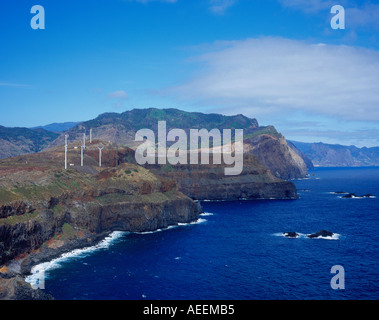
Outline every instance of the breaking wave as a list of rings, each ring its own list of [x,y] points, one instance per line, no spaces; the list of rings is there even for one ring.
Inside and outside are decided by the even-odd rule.
[[[215,214],[211,213],[206,212],[202,213],[201,212],[200,216],[212,216]]]
[[[132,232],[114,231],[112,233],[97,244],[93,246],[80,249],[75,249],[69,252],[63,254],[59,257],[47,262],[41,263],[32,267],[31,274],[25,278],[25,281],[31,284],[35,284],[37,280],[41,278],[41,273],[45,274],[46,278],[46,271],[52,270],[61,267],[63,262],[67,261],[74,258],[80,257],[82,258],[87,256],[98,250],[107,249],[114,243],[125,235],[130,234]],[[179,223],[175,225],[162,229],[158,229],[154,231],[142,232],[135,232],[135,234],[149,234],[163,231],[182,226],[187,226],[191,225],[200,224],[206,222],[207,220],[200,218],[198,220],[188,223]],[[204,216],[213,215],[210,213],[205,213]]]
[[[46,262],[33,266],[31,270],[31,274],[25,278],[26,282],[31,283],[35,283],[40,277],[39,275],[49,270],[55,269],[61,267],[62,263],[68,260],[79,257],[84,257],[89,255],[96,251],[103,249],[107,249],[116,241],[128,233],[128,232],[115,231],[101,241],[97,244],[93,246],[80,249],[75,249],[69,252],[63,254],[59,257],[47,262]]]
[[[178,223],[177,225],[173,225],[169,226],[166,228],[161,229],[157,229],[153,231],[139,232],[133,232],[134,234],[138,234],[142,235],[147,234],[151,234],[160,232],[175,228],[183,226],[187,226],[192,225],[199,224],[203,223],[207,221],[208,220],[200,218],[197,220],[192,222],[186,223]]]
[[[282,237],[290,239],[295,239],[304,238],[313,240],[316,239],[333,240],[339,240],[341,235],[337,233],[334,233],[333,236],[324,237],[320,236],[315,238],[311,238],[307,237],[312,234],[296,233],[299,235],[295,238],[286,237],[283,232],[280,233],[274,233],[273,235],[275,236]]]

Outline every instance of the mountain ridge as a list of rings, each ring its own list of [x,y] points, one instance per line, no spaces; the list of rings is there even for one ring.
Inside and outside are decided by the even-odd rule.
[[[371,147],[369,148],[365,147],[359,148],[353,145],[349,146],[337,144],[328,144],[320,142],[316,143],[308,143],[293,141],[289,141],[292,143],[311,160],[314,166],[319,167],[345,167],[368,166],[379,166],[379,147]]]
[[[45,148],[53,141],[59,136],[59,134],[42,129],[43,128],[32,129],[21,127],[8,128],[0,125],[0,159],[5,158],[26,154],[38,152]]]
[[[3,128],[9,132],[7,137],[16,136],[11,144],[6,139],[0,140],[0,149],[5,150],[0,154],[0,158],[4,158],[42,151],[54,147],[64,145],[65,135],[69,135],[68,142],[82,141],[84,131],[88,139],[90,128],[93,132],[92,137],[98,139],[134,148],[141,142],[135,142],[135,135],[138,130],[146,128],[152,130],[157,135],[159,121],[166,121],[167,131],[178,128],[184,130],[189,135],[191,129],[205,129],[209,131],[213,129],[232,129],[232,135],[235,129],[244,129],[245,152],[254,156],[276,176],[282,179],[304,178],[307,174],[307,166],[304,162],[305,157],[294,152],[283,136],[272,126],[260,126],[257,120],[240,114],[230,116],[214,113],[189,112],[173,108],[166,109],[148,108],[145,109],[134,109],[120,113],[112,112],[104,113],[93,119],[78,123],[73,123],[51,124],[41,128],[25,129],[29,135],[36,136],[30,141],[13,133],[14,128]],[[60,133],[47,131],[43,128],[57,130],[66,126],[70,129]]]
[[[57,133],[61,133],[66,131],[70,129],[80,123],[81,122],[68,122],[58,123],[54,122],[43,126],[40,126],[29,128],[33,130],[38,129],[42,129],[53,132]]]
[[[283,136],[272,126],[260,126],[256,119],[247,117],[241,114],[230,116],[215,113],[209,114],[198,112],[188,112],[173,108],[165,109],[148,108],[146,109],[134,109],[120,113],[105,113],[98,116],[97,118],[87,121],[81,123],[62,134],[47,147],[54,147],[64,144],[64,135],[69,134],[68,141],[78,141],[82,139],[84,131],[88,137],[89,129],[93,129],[93,137],[98,139],[115,143],[127,146],[134,149],[139,143],[135,141],[135,134],[138,130],[146,128],[152,130],[157,138],[158,125],[158,121],[166,121],[167,131],[177,128],[182,129],[189,135],[190,129],[206,129],[209,131],[215,128],[220,130],[227,129],[240,129],[244,129],[244,141],[252,148],[246,148],[246,152],[256,156],[276,177],[283,179],[302,178],[306,176],[308,172],[303,159],[293,152]],[[265,139],[259,139],[257,138],[265,135]]]

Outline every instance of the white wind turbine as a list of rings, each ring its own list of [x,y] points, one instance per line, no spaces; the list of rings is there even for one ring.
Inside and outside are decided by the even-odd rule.
[[[86,134],[84,131],[83,136],[83,147],[85,150],[86,146]]]
[[[67,140],[69,136],[66,134],[65,137],[65,169],[67,169],[67,154],[68,144]]]
[[[83,166],[83,161],[84,163],[83,159],[84,155],[83,154],[84,147],[82,144],[81,149],[81,166]]]
[[[84,158],[83,150],[85,150],[86,146],[86,134],[84,130],[83,136],[83,140],[81,148],[81,166],[82,166],[85,164],[83,163],[84,161],[83,157]]]
[[[100,147],[102,148],[98,147],[97,147],[99,151],[99,167],[103,166],[102,165],[102,161],[101,163],[102,159],[102,151],[104,148],[104,146]]]
[[[92,130],[93,130],[91,127],[90,132],[90,143],[92,143]]]
[[[84,162],[84,151],[86,147],[85,145],[86,141],[85,138],[86,140],[86,135],[84,131],[83,136],[83,140],[81,148],[81,165],[83,168]]]

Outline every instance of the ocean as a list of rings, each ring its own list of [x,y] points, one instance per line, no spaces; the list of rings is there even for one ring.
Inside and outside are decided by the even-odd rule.
[[[352,299],[379,299],[379,168],[317,168],[310,172],[309,178],[294,181],[298,190],[299,200],[273,200],[202,202],[205,213],[197,222],[154,232],[141,234],[116,232],[95,247],[75,251],[44,265],[45,273],[45,291],[60,299],[195,300],[243,300]],[[345,269],[345,289],[334,290],[331,286],[331,269],[336,264]],[[325,229],[336,234],[330,238],[309,239],[306,235]],[[361,195],[370,194],[376,196],[369,198],[343,198],[340,191]],[[300,237],[293,239],[285,238],[282,233],[291,231],[299,233]]]

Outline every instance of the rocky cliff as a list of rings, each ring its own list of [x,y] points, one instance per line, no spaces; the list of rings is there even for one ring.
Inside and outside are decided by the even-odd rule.
[[[314,169],[314,166],[312,160],[306,155],[291,141],[287,140],[287,143],[290,148],[298,155],[302,158],[307,168],[310,170]]]
[[[63,225],[70,224],[74,229],[79,228],[92,233],[98,233],[115,230],[136,231],[153,230],[177,223],[193,221],[198,215],[194,202],[177,190],[175,183],[156,176],[147,170],[136,165],[126,163],[114,168],[104,169],[95,174],[82,173],[72,169],[66,171],[58,169],[54,166],[48,168],[44,165],[31,167],[31,163],[37,155],[30,155],[22,160],[28,159],[28,164],[9,167],[5,162],[0,167],[0,182],[1,188],[0,197],[0,263],[3,263],[19,255],[39,248],[43,243],[62,231]],[[43,153],[38,155],[47,161],[51,153]]]
[[[180,192],[174,182],[155,175],[144,168],[131,163],[124,163],[114,168],[81,167],[64,170],[57,163],[62,154],[52,151],[0,161],[0,297],[6,298],[19,296],[23,293],[27,295],[27,286],[19,285],[19,278],[11,276],[12,272],[28,272],[33,264],[50,259],[66,251],[77,247],[91,245],[114,230],[135,232],[150,231],[178,224],[195,221],[201,211],[200,205]]]
[[[295,199],[297,196],[294,184],[277,178],[252,155],[245,154],[243,173],[237,176],[225,176],[224,165],[172,166],[147,165],[142,167],[135,164],[134,151],[129,148],[95,140],[92,144],[88,144],[84,154],[84,166],[80,165],[80,143],[70,144],[68,148],[68,170],[64,169],[64,148],[58,147],[43,152],[6,159],[0,161],[0,270],[1,278],[0,285],[10,286],[17,285],[12,292],[17,296],[16,291],[28,296],[29,292],[25,286],[18,287],[17,273],[28,273],[34,264],[50,259],[74,248],[92,245],[112,231],[127,231],[134,232],[151,231],[182,223],[195,222],[201,211],[201,206],[196,200],[232,200],[266,198]],[[102,156],[102,167],[99,167],[99,153],[97,146],[104,145]],[[43,294],[34,298],[44,298]],[[16,276],[11,278],[12,271]]]
[[[231,176],[226,176],[224,170],[226,165],[177,165],[173,166],[169,165],[147,165],[146,167],[156,174],[176,181],[180,191],[193,199],[200,200],[232,200],[273,199],[297,199],[297,192],[295,186],[292,182],[282,180],[276,177],[266,168],[260,164],[255,156],[244,155],[244,167],[241,175]]]
[[[284,137],[271,134],[262,134],[246,139],[244,142],[245,153],[255,155],[261,164],[270,169],[273,174],[277,177],[284,179],[304,178],[308,173],[308,169],[303,159],[292,149],[290,147]]]
[[[296,188],[292,182],[285,181],[273,175],[269,169],[262,165],[255,155],[245,154],[243,164],[243,170],[241,174],[234,176],[225,176],[225,169],[226,165],[222,164],[218,165],[154,165],[146,164],[144,167],[158,176],[169,179],[169,181],[175,181],[180,191],[189,197],[195,200],[227,200],[250,199],[293,199],[297,198]],[[116,147],[112,144],[108,144],[109,147],[104,149],[103,161],[106,166],[115,166],[124,163],[135,163],[135,151],[126,147]],[[93,162],[98,156],[98,152],[89,148],[86,152]],[[213,162],[211,154],[210,163]]]

